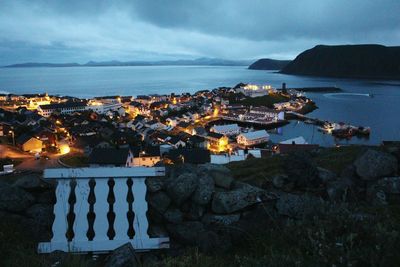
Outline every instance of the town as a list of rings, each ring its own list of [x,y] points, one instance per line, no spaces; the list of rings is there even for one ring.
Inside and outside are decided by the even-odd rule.
[[[287,116],[291,114],[305,114],[316,108],[315,103],[298,90],[286,89],[286,83],[278,90],[268,85],[240,84],[233,87],[221,87],[216,89],[199,91],[193,94],[168,95],[107,96],[84,99],[44,94],[0,95],[0,138],[2,145],[9,144],[2,152],[2,159],[18,153],[31,155],[31,165],[36,165],[35,160],[50,162],[67,166],[151,166],[181,162],[198,164],[207,162],[223,164],[233,161],[243,160],[249,157],[261,157],[263,153],[278,153],[293,149],[313,149],[316,145],[310,145],[301,137],[274,144],[266,131],[288,123]]]

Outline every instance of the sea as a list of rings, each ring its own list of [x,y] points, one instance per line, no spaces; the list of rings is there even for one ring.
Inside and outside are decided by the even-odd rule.
[[[131,66],[127,67],[71,67],[49,68],[0,68],[0,93],[11,93],[15,94],[32,93],[44,93],[90,98],[95,96],[116,95],[131,95],[180,93],[187,92],[193,93],[199,90],[215,88],[225,86],[231,87],[239,83],[269,84],[279,89],[284,81],[289,88],[304,87],[330,87],[335,86],[344,90],[338,93],[314,92],[306,93],[306,96],[314,100],[319,108],[307,115],[316,118],[337,122],[343,122],[358,126],[364,126],[371,127],[371,134],[369,138],[360,138],[354,137],[349,140],[341,140],[320,132],[316,126],[294,121],[287,125],[270,131],[271,141],[276,142],[302,136],[310,143],[326,146],[355,144],[378,145],[384,140],[400,140],[400,81],[345,79],[302,76],[280,74],[275,71],[251,70],[244,66]]]

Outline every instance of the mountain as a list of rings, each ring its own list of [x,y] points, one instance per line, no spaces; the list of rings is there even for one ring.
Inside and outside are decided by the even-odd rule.
[[[305,51],[300,54],[291,62],[281,70],[281,73],[290,74],[334,77],[355,78],[390,79],[400,79],[400,47],[388,47],[380,45],[370,45],[340,45],[336,46],[318,45],[311,49]]]
[[[292,61],[288,60],[277,60],[265,58],[261,59],[260,59],[253,63],[249,66],[249,69],[260,70],[280,70],[284,67],[289,63]]]
[[[31,62],[27,63],[23,63],[11,65],[5,66],[4,67],[12,68],[25,67],[73,67],[80,66],[80,64],[76,63],[36,63]]]
[[[167,60],[155,61],[131,61],[123,62],[114,60],[110,61],[104,61],[100,62],[90,61],[85,64],[71,63],[58,64],[56,63],[26,63],[3,66],[7,68],[26,67],[75,67],[84,66],[88,67],[107,66],[144,66],[177,65],[182,65],[205,66],[247,66],[252,62],[249,60],[232,60],[213,58],[200,58],[196,59]]]

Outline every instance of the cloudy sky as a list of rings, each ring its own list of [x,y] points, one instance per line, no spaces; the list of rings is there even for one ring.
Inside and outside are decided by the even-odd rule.
[[[73,62],[84,63],[90,60],[103,61],[114,59],[124,61],[214,57],[230,59],[255,59],[263,57],[282,59],[291,59],[304,50],[319,44],[338,44],[377,43],[387,45],[400,45],[400,0],[252,0],[201,0],[197,1],[181,0],[57,0],[0,0],[0,65],[25,62]]]

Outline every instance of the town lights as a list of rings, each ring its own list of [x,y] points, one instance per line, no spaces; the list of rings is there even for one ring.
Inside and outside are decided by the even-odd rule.
[[[66,144],[62,144],[60,147],[60,153],[63,154],[68,154],[70,151],[70,147]]]

